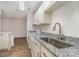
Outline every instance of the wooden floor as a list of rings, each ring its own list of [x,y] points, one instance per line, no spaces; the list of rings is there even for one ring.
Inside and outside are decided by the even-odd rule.
[[[0,56],[3,57],[31,57],[31,52],[28,48],[28,46],[27,42],[25,38],[21,38],[23,39],[15,39],[14,41],[15,43],[14,47],[10,48],[12,49],[6,50],[1,50],[0,52]]]

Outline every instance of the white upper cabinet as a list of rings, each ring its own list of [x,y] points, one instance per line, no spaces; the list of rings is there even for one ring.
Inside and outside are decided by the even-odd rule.
[[[36,13],[33,17],[33,24],[38,24],[39,20],[38,17],[39,19],[38,13]]]
[[[34,20],[33,24],[36,25],[46,25],[50,24],[50,15],[45,13],[44,10],[44,4],[42,2],[42,4],[39,8],[35,14],[33,18],[34,18]]]
[[[43,2],[37,11],[34,16],[34,20],[33,24],[36,25],[49,25],[51,21],[51,13],[59,8],[60,8],[69,2],[59,1],[46,1],[44,2]]]
[[[50,7],[56,3],[56,1],[46,1],[43,3],[44,7],[44,11],[45,11],[50,8]]]
[[[44,12],[50,14],[51,13],[59,8],[60,8],[69,2],[67,1],[50,1],[48,2],[49,1],[45,2],[44,3],[45,8],[44,6]]]

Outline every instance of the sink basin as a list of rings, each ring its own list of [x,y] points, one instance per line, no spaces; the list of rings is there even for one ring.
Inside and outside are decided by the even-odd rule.
[[[50,38],[50,42],[49,42],[49,38],[41,38],[42,40],[46,42],[52,44],[50,45],[56,46],[54,47],[61,49],[59,48],[64,48],[73,46],[73,45],[63,42],[59,41],[55,39]]]

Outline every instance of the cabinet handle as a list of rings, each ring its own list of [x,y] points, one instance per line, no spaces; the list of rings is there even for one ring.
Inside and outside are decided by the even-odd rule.
[[[39,45],[35,42],[35,43],[37,46]]]
[[[40,53],[38,53],[38,57],[40,57]]]
[[[42,52],[45,57],[47,57],[45,53],[43,52]]]

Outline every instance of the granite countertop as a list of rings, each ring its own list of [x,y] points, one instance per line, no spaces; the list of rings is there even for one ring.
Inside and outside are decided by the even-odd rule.
[[[12,34],[12,32],[0,32],[0,34]]]
[[[44,46],[50,51],[56,55],[56,56],[61,57],[79,57],[79,38],[69,37],[65,36],[65,41],[63,41],[74,45],[75,46],[73,46],[59,49],[52,45],[48,43],[47,43],[39,38],[41,37],[39,36],[43,37],[47,37],[52,36],[50,37],[55,37],[57,35],[52,34],[50,35],[49,33],[45,33],[37,34],[34,32],[28,32],[33,36]]]

